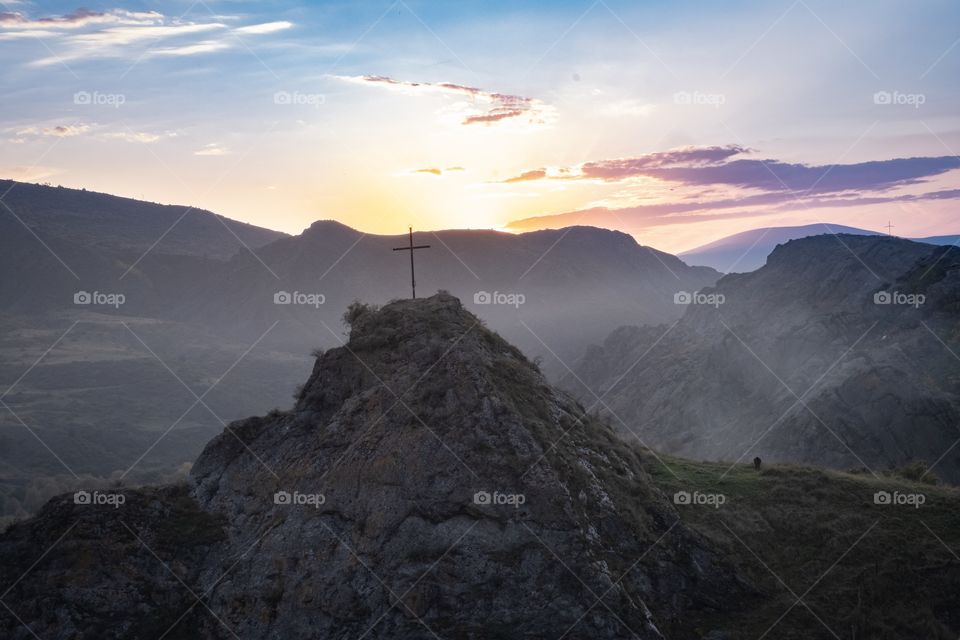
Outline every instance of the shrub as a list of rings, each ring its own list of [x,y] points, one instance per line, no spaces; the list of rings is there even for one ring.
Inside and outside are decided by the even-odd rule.
[[[930,470],[926,461],[920,460],[916,460],[893,470],[892,474],[906,479],[933,485],[938,484],[938,479]]]

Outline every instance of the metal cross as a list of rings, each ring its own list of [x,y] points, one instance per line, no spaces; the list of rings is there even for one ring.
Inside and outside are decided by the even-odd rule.
[[[413,237],[412,226],[409,229],[409,245],[405,247],[401,247],[393,248],[393,251],[410,251],[410,257],[411,280],[412,292],[412,298],[416,299],[416,285],[414,267],[414,250],[421,249],[430,248],[430,245],[419,245],[415,246],[413,243]]]

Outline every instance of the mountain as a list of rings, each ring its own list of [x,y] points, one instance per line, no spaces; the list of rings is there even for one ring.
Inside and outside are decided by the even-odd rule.
[[[745,591],[728,572],[723,558],[677,521],[673,506],[646,481],[638,456],[562,394],[552,391],[533,365],[447,295],[394,303],[378,311],[354,305],[349,343],[321,355],[293,410],[234,423],[205,449],[192,470],[192,489],[168,488],[125,492],[124,504],[112,512],[62,498],[53,501],[35,521],[13,526],[0,541],[4,584],[12,584],[21,564],[43,542],[32,535],[62,533],[61,524],[76,521],[64,541],[4,599],[34,633],[50,637],[159,637],[218,638],[333,637],[427,638],[434,629],[448,638],[557,637],[576,625],[578,637],[619,638],[630,630],[639,638],[661,638],[660,627],[684,629],[686,611],[718,611],[718,598]],[[41,594],[55,571],[61,585],[56,607],[45,607]],[[4,611],[0,624],[13,639],[27,633]],[[585,591],[605,595],[603,605],[588,615]],[[672,543],[650,549],[671,528]],[[640,562],[625,579],[614,582],[639,558]],[[205,594],[202,609],[190,593]]]
[[[202,256],[225,259],[246,247],[255,248],[283,237],[282,233],[229,219],[198,208],[180,205],[164,205],[89,191],[4,180],[0,180],[0,194],[7,207],[0,207],[3,218],[12,217],[11,212],[35,234],[49,240],[54,238],[97,251],[141,255],[149,249],[159,254]]]
[[[935,536],[920,536],[917,517],[870,503],[874,491],[921,489],[907,482],[775,467],[759,472],[740,466],[710,502],[683,500],[684,492],[703,490],[718,469],[675,459],[656,461],[656,454],[631,446],[565,394],[550,387],[534,365],[446,294],[374,308],[353,304],[347,314],[351,328],[348,343],[321,354],[293,409],[235,422],[208,445],[192,469],[190,484],[133,490],[120,488],[53,499],[35,518],[11,526],[0,538],[0,580],[7,585],[0,625],[8,638],[389,638],[751,638],[775,626],[778,638],[822,637],[827,624],[867,637],[953,637],[960,628],[954,605],[960,571]],[[926,486],[924,522],[947,543],[956,543],[957,493]],[[776,557],[777,573],[799,584],[835,572],[800,608],[755,553]],[[776,549],[784,542],[814,545],[822,553],[805,556]],[[782,515],[807,516],[797,525]],[[917,535],[913,545],[894,544]],[[805,494],[812,486],[820,501]]]
[[[834,234],[879,235],[874,232],[847,226],[821,223],[801,226],[770,227],[751,230],[731,235],[680,254],[690,264],[711,266],[721,272],[747,272],[755,270],[765,263],[768,255],[779,245],[789,241],[815,235]]]
[[[692,291],[713,283],[720,275],[708,268],[688,266],[674,256],[640,245],[628,234],[584,226],[514,235],[492,231],[451,230],[415,234],[415,242],[431,246],[415,255],[418,292],[431,293],[443,288],[458,297],[493,327],[531,356],[543,357],[548,371],[565,371],[562,362],[573,363],[590,341],[598,340],[622,323],[657,323],[677,318],[681,310],[672,302],[675,291]],[[333,344],[329,329],[339,324],[339,311],[356,298],[378,303],[410,295],[409,255],[391,250],[408,244],[408,237],[364,234],[334,221],[316,222],[300,236],[282,239],[258,250],[258,259],[245,252],[231,260],[228,275],[210,282],[211,287],[190,300],[191,321],[239,332],[246,340],[258,337],[279,317],[298,327],[297,334],[274,333],[269,340],[286,340],[285,348],[304,351],[304,335],[322,346]],[[280,291],[323,295],[323,304],[274,305],[274,295]]]
[[[872,235],[883,235],[876,232],[836,224],[818,223],[802,226],[761,228],[735,234],[679,254],[688,264],[709,266],[721,272],[747,272],[755,270],[765,263],[768,255],[779,245],[788,241],[816,235],[837,234]],[[939,245],[957,245],[960,241],[960,235],[922,237],[911,239],[916,242]]]
[[[127,483],[154,482],[182,474],[207,441],[230,420],[288,405],[291,392],[310,368],[309,351],[337,345],[342,332],[341,311],[356,298],[381,303],[409,295],[409,256],[391,248],[407,245],[408,237],[368,235],[332,221],[317,222],[299,236],[283,236],[240,225],[210,214],[67,189],[17,183],[7,196],[20,220],[0,205],[0,395],[0,482],[0,522],[31,513],[53,495],[75,486],[100,487],[122,477]],[[447,289],[460,295],[490,326],[542,361],[548,376],[564,372],[587,348],[620,325],[669,322],[681,314],[672,294],[712,284],[720,275],[708,268],[689,267],[675,257],[637,244],[629,235],[582,227],[517,235],[485,231],[443,231],[415,234],[417,242],[432,246],[416,254],[418,294]],[[255,245],[234,252],[236,241],[225,225]],[[316,294],[317,306],[301,304],[301,294]],[[291,304],[274,304],[279,292],[288,292]],[[74,296],[85,294],[87,304],[78,304]],[[93,304],[105,298],[122,304]]]
[[[960,235],[943,235],[941,236],[932,236],[920,238],[914,238],[913,240],[917,242],[927,243],[928,244],[957,246],[960,245]]]
[[[875,472],[917,460],[925,461],[937,475],[953,483],[960,482],[960,454],[955,447],[960,421],[960,303],[960,249],[935,247],[892,237],[845,235],[797,239],[777,247],[763,267],[752,273],[727,275],[712,288],[705,288],[674,327],[622,327],[589,352],[567,383],[588,405],[613,413],[624,434],[678,455],[733,462],[760,456],[763,460],[800,462],[839,468],[866,467]]]

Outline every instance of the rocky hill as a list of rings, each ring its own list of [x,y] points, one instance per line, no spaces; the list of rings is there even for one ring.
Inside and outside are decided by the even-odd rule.
[[[960,481],[960,453],[954,446],[960,433],[960,252],[956,248],[931,246],[888,237],[842,235],[812,237],[779,245],[763,268],[751,273],[725,276],[714,287],[702,290],[676,326],[620,328],[590,352],[566,383],[590,406],[613,413],[622,433],[681,456],[732,461],[753,459],[802,462],[841,468],[865,467],[876,473],[920,459],[926,461],[938,476],[952,482]]]
[[[348,312],[349,342],[320,355],[292,410],[236,422],[210,443],[194,466],[190,485],[124,491],[121,488],[53,499],[37,517],[13,526],[0,538],[1,629],[5,638],[752,638],[776,621],[776,638],[828,637],[822,624],[875,637],[947,637],[960,627],[950,603],[957,595],[957,566],[943,559],[934,536],[914,548],[891,547],[881,564],[884,580],[863,573],[883,546],[917,524],[909,512],[881,511],[868,500],[876,489],[904,488],[810,471],[741,469],[721,480],[717,469],[666,459],[626,443],[569,397],[547,385],[539,370],[450,296],[396,302],[379,310],[355,304]],[[802,559],[783,550],[776,556],[778,572],[808,583],[825,570],[845,574],[843,597],[830,598],[826,588],[808,598],[818,612],[793,611],[783,588],[773,582],[744,540],[767,554],[776,548],[790,508],[833,514],[855,511],[825,548],[830,554]],[[931,488],[925,517],[951,545],[958,499],[953,491]],[[925,560],[921,590],[903,594],[898,608],[882,608],[890,596],[887,572],[895,579],[915,578],[906,559],[919,552]],[[787,538],[790,544],[811,544],[836,523],[818,516],[807,518],[802,540]],[[871,540],[861,531],[875,515],[887,523]],[[710,489],[711,505],[676,497]],[[822,508],[803,494],[810,486],[824,499]],[[851,594],[849,579],[867,588]]]
[[[192,470],[192,490],[172,488],[125,492],[122,505],[74,504],[69,495],[52,501],[37,518],[11,527],[0,543],[4,584],[14,584],[3,600],[34,633],[53,638],[156,637],[175,627],[166,637],[251,638],[346,637],[423,638],[440,636],[469,638],[552,637],[659,638],[665,633],[690,634],[690,612],[702,619],[720,611],[720,600],[748,591],[706,542],[678,522],[675,508],[649,483],[639,455],[562,393],[553,391],[533,365],[448,295],[396,303],[379,311],[353,306],[349,343],[321,355],[293,410],[238,422],[209,444]],[[17,576],[62,534],[63,540],[20,581]],[[6,617],[7,638],[29,637],[25,627]]]

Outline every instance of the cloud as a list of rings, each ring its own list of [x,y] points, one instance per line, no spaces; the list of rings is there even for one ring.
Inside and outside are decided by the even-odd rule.
[[[789,191],[775,191],[729,198],[684,200],[622,207],[600,206],[555,214],[521,219],[509,222],[507,228],[518,231],[565,227],[573,225],[591,225],[599,227],[638,230],[665,225],[684,224],[731,219],[766,216],[791,211],[805,211],[814,209],[858,207],[897,203],[960,199],[960,189],[948,189],[916,194],[909,193],[897,194],[848,192],[836,195],[810,195],[804,197]]]
[[[0,12],[0,41],[40,37],[49,47],[51,55],[31,61],[28,66],[42,67],[80,60],[99,58],[124,57],[134,60],[149,57],[161,57],[202,55],[235,46],[228,36],[235,35],[255,36],[272,34],[295,26],[291,22],[279,21],[232,27],[227,24],[236,18],[230,16],[212,17],[206,21],[188,22],[178,18],[171,18],[155,11],[137,12],[118,9],[103,12],[80,9],[72,13],[60,16],[30,18],[19,12]]]
[[[458,106],[462,125],[492,125],[506,121],[519,122],[530,125],[547,125],[555,119],[555,108],[542,102],[538,99],[489,91],[474,87],[447,82],[432,83],[398,80],[385,76],[368,76],[332,76],[341,81],[396,90],[412,95],[421,95],[428,94],[466,97],[471,101]]]
[[[667,184],[690,187],[709,187],[722,186],[767,192],[786,192],[803,195],[884,190],[921,183],[929,179],[960,167],[960,158],[954,156],[898,158],[849,164],[816,165],[735,157],[752,151],[739,145],[691,147],[627,158],[587,162],[575,167],[543,168],[528,171],[502,181],[508,183],[547,179],[574,180],[592,179],[608,182],[617,182],[635,178],[651,178]]]
[[[0,28],[25,30],[40,29],[48,30],[53,29],[65,30],[70,29],[79,29],[90,25],[115,24],[157,24],[163,21],[162,14],[155,12],[135,12],[119,9],[106,12],[99,12],[81,8],[69,14],[31,19],[19,12],[6,12],[0,13]]]
[[[897,158],[836,165],[818,165],[739,157],[753,152],[739,145],[689,147],[631,157],[587,162],[571,167],[533,169],[499,182],[508,184],[544,180],[591,180],[594,184],[612,183],[618,185],[616,191],[582,209],[509,222],[508,228],[519,230],[555,228],[577,224],[636,230],[658,226],[768,215],[798,210],[856,207],[906,202],[960,199],[960,189],[949,188],[922,193],[904,188],[930,183],[943,174],[960,169],[960,158],[953,156]]]
[[[194,156],[221,156],[228,155],[230,151],[228,151],[216,143],[211,143],[206,145],[201,149],[194,151]]]
[[[145,144],[151,144],[159,141],[164,138],[175,137],[177,134],[173,132],[167,132],[163,134],[158,134],[149,132],[133,131],[126,131],[124,132],[115,132],[103,133],[102,138],[110,140],[118,140],[130,143]]]
[[[513,183],[537,180],[543,179],[546,177],[547,173],[545,169],[537,169],[535,170],[527,171],[517,176],[504,180],[503,183]]]
[[[92,127],[87,124],[74,124],[72,125],[56,125],[48,127],[37,126],[33,126],[18,130],[15,134],[20,137],[29,136],[73,137],[89,132]]]
[[[718,164],[732,157],[750,152],[750,150],[739,145],[725,145],[727,146],[688,147],[626,158],[587,162],[577,167],[563,167],[553,170],[542,168],[525,172],[515,177],[505,179],[504,183],[521,182],[548,178],[555,179],[598,179],[606,181],[616,181],[638,176],[648,176],[653,169],[672,167],[698,167]]]
[[[293,23],[286,21],[277,21],[241,27],[234,30],[234,33],[244,35],[260,35],[273,33],[294,27]]]
[[[222,41],[207,41],[175,47],[167,47],[155,49],[149,52],[149,56],[187,56],[208,53],[229,48],[229,44]]]
[[[901,158],[842,165],[811,165],[770,160],[738,160],[714,166],[653,168],[644,171],[643,175],[661,180],[688,185],[725,185],[769,191],[784,191],[816,194],[866,190],[884,190],[894,187],[921,183],[927,179],[960,167],[960,159],[954,156]]]
[[[440,176],[446,173],[453,172],[461,172],[466,170],[462,167],[458,166],[454,166],[443,169],[436,167],[421,168],[413,170],[412,173],[419,174],[425,174],[437,176]]]
[[[179,135],[174,131],[168,131],[161,133],[156,133],[145,131],[136,131],[128,129],[121,131],[110,131],[107,125],[92,123],[76,123],[74,124],[40,124],[14,129],[7,129],[6,132],[12,133],[17,136],[7,141],[14,143],[23,143],[32,138],[47,137],[57,137],[64,138],[84,135],[99,140],[117,140],[131,143],[150,144],[165,138],[171,138]]]

